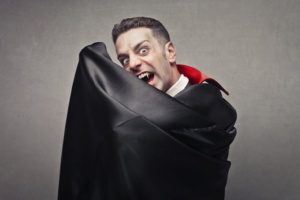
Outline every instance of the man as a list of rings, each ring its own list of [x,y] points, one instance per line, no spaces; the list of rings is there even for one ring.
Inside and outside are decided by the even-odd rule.
[[[154,19],[139,17],[124,20],[113,28],[113,39],[119,60],[122,64],[124,70],[112,62],[103,43],[96,43],[85,48],[81,52],[72,90],[66,126],[62,158],[58,200],[69,199],[103,199],[108,200],[119,199],[141,200],[193,199],[217,200],[224,199],[224,194],[230,162],[227,161],[229,145],[234,139],[236,132],[234,125],[236,118],[236,111],[223,99],[219,90],[226,91],[214,80],[194,68],[183,65],[176,65],[176,50],[166,30],[161,23]],[[210,84],[201,84],[204,80]]]

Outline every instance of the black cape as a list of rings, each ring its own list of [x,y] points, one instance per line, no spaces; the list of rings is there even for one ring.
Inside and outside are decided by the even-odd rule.
[[[103,43],[96,43],[86,47],[81,51],[73,85],[68,112],[63,146],[59,186],[58,200],[180,200],[217,200],[224,199],[224,194],[230,163],[227,159],[229,146],[236,134],[234,126],[236,119],[236,113],[232,106],[222,98],[220,90],[212,84],[194,84],[178,94],[173,98],[130,74],[112,61],[109,56]]]

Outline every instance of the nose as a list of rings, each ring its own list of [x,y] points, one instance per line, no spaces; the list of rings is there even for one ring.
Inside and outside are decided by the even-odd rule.
[[[129,67],[132,72],[133,70],[133,72],[138,70],[138,69],[141,65],[141,59],[137,56],[131,56],[129,60]]]

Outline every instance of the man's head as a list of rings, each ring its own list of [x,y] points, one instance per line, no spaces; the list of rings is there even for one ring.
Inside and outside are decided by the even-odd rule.
[[[112,34],[113,39],[118,57],[118,59],[126,70],[141,79],[147,82],[151,85],[165,92],[167,90],[179,79],[180,75],[176,66],[176,50],[172,42],[170,42],[170,38],[168,33],[164,26],[158,21],[154,19],[142,17],[138,17],[134,18],[123,19],[120,24],[116,24],[113,29]]]

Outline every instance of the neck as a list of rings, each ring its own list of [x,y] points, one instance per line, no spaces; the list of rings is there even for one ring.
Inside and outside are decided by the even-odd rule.
[[[176,63],[173,67],[172,65],[172,84],[171,82],[170,87],[167,88],[166,91],[170,89],[179,79],[181,74],[179,72],[177,69]]]
[[[172,85],[173,85],[177,82],[180,77],[181,74],[179,72],[177,68],[177,65],[176,64],[173,66],[172,67],[173,71],[172,69],[174,80],[173,78],[174,81]]]

